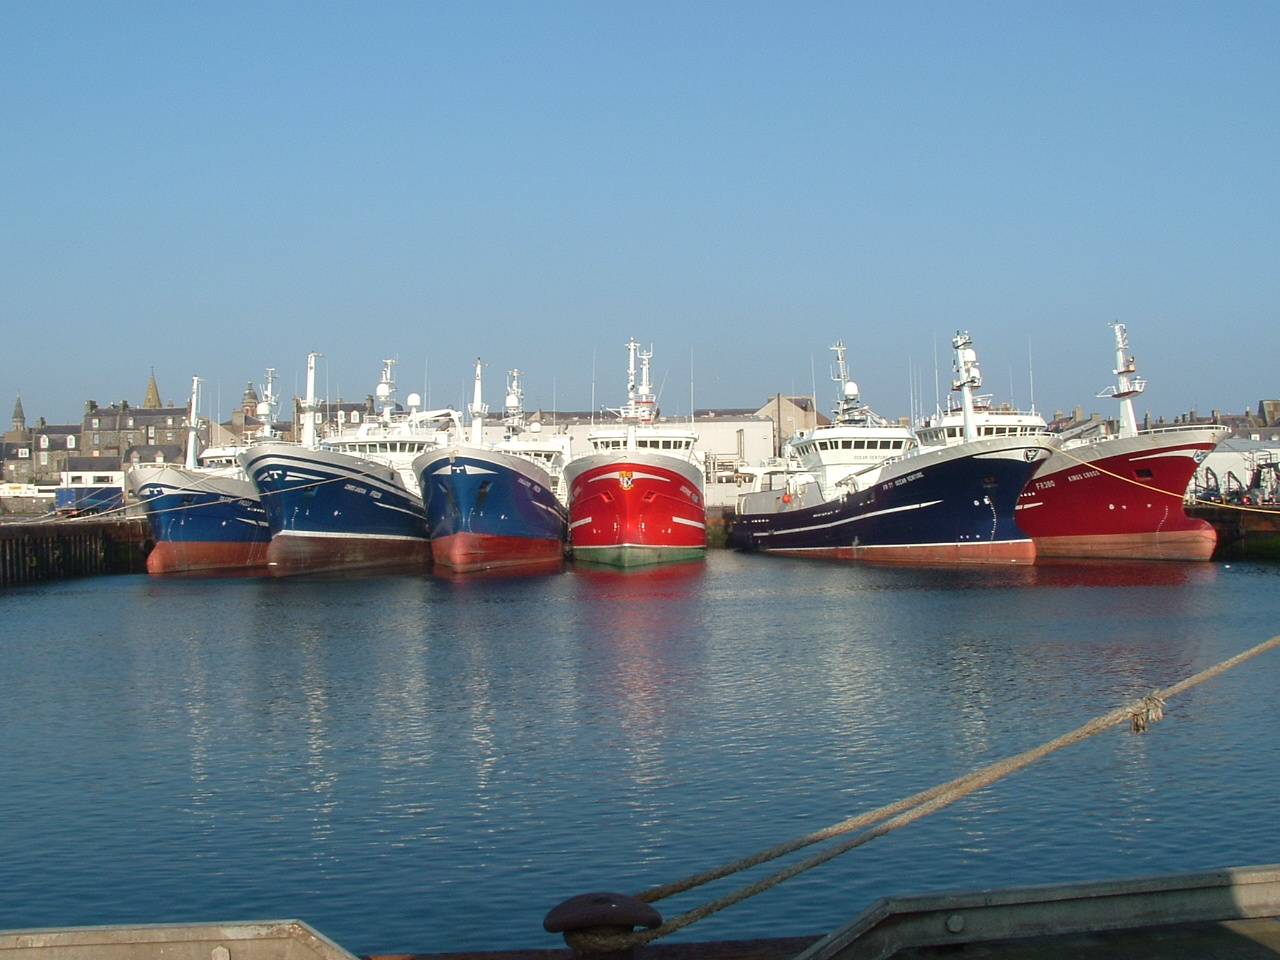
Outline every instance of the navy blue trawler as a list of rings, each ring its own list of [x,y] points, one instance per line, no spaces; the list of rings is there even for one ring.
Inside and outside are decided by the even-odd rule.
[[[314,360],[318,353],[309,356],[302,443],[267,442],[254,445],[239,456],[240,463],[256,487],[273,536],[267,551],[267,569],[273,576],[348,571],[430,564],[430,552],[425,513],[411,465],[416,455],[446,443],[453,436],[458,423],[456,410],[419,411],[417,394],[409,396],[409,412],[402,411],[394,401],[394,383],[391,372],[394,361],[387,361],[376,393],[383,406],[380,415],[317,440],[315,428]]]
[[[494,569],[557,565],[563,560],[567,543],[567,511],[564,505],[563,470],[570,453],[568,436],[540,437],[540,424],[525,424],[518,369],[510,371],[503,419],[504,439],[487,445],[483,440],[483,418],[487,410],[481,399],[481,363],[477,360],[470,443],[451,444],[419,455],[412,464],[422,492],[434,564],[462,573]]]
[[[155,544],[147,557],[147,572],[156,575],[229,571],[250,573],[264,566],[271,536],[266,515],[254,487],[236,461],[238,447],[209,447],[199,452],[199,411],[200,378],[195,377],[189,409],[187,449],[185,463],[141,463],[131,466],[125,480],[144,508]],[[274,370],[269,368],[263,399],[255,409],[261,422],[260,437],[271,437],[273,429],[274,393]]]
[[[857,385],[848,379],[843,343],[836,343],[837,369],[834,379],[842,386],[834,422],[790,440],[790,457],[757,471],[752,491],[741,495],[729,543],[743,549],[844,560],[928,563],[1032,563],[1036,557],[1033,542],[1015,523],[1014,513],[1022,487],[1057,446],[1057,439],[1039,434],[979,438],[974,425],[973,394],[981,382],[977,359],[967,332],[954,338],[956,380],[952,388],[960,393],[965,416],[960,439],[951,445],[922,446],[908,427],[885,420],[860,401]]]

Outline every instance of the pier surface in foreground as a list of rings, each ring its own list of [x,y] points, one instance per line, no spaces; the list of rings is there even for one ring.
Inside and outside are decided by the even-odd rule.
[[[1204,957],[1243,960],[1280,957],[1280,863],[1271,865],[1060,884],[984,889],[879,900],[825,937],[677,945],[648,944],[635,950],[635,960],[782,960],[869,960],[980,957],[996,960],[1068,960],[1072,958],[1189,960]],[[551,950],[503,954],[437,955],[433,960],[556,960],[571,954]],[[382,960],[429,960],[422,955],[378,958]]]
[[[806,937],[774,938],[698,943],[654,943],[638,948],[634,954],[634,960],[789,960],[821,938],[815,935]],[[575,955],[567,946],[556,949],[536,949],[501,951],[440,953],[436,954],[387,954],[370,956],[367,960],[574,960]]]
[[[918,960],[958,960],[981,957],[985,960],[1206,960],[1273,960],[1280,955],[1280,917],[1229,921],[1174,924],[1134,929],[1019,938],[1007,940],[906,948],[879,956]],[[699,943],[646,945],[635,952],[635,960],[791,960],[821,938],[806,937]],[[368,960],[574,960],[574,954],[567,948],[555,949],[460,953],[375,955]]]
[[[981,957],[987,960],[1157,960],[1273,960],[1280,955],[1280,917],[1230,921],[1174,924],[1130,930],[1064,934],[965,944],[906,948],[883,956],[915,960],[958,960]],[[635,960],[790,960],[821,938],[807,937],[678,944],[651,944],[636,951]],[[574,954],[567,948],[555,949],[460,953],[376,955],[368,960],[574,960]]]

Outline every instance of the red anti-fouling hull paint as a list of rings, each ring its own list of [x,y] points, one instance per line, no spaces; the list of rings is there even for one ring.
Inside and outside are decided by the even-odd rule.
[[[1112,535],[1047,537],[1036,540],[1038,556],[1045,559],[1056,558],[1133,559],[1203,561],[1211,558],[1217,543],[1216,530],[1206,522],[1202,528],[1190,530],[1177,530],[1138,534],[1116,534]]]
[[[287,576],[344,571],[365,571],[377,569],[395,569],[431,566],[430,543],[423,539],[372,538],[354,536],[342,537],[277,534],[272,540],[267,552],[268,570],[273,576]]]
[[[562,559],[564,554],[563,540],[497,535],[459,533],[431,540],[432,557],[436,565],[458,572],[465,572],[531,565],[542,566]]]
[[[691,463],[672,457],[631,453],[624,455],[592,455],[570,463],[566,471],[570,482],[570,538],[573,548],[652,547],[674,547],[689,551],[706,548],[706,515],[700,473]]]
[[[1035,540],[1038,557],[1116,558],[1178,560],[1208,560],[1216,546],[1216,532],[1208,522],[1186,516],[1182,499],[1195,470],[1222,435],[1219,429],[1143,433],[1129,438],[1114,438],[1058,451],[1024,488],[1015,514],[1019,527]]]
[[[1031,564],[1036,560],[1037,554],[1033,541],[1027,540],[963,543],[951,543],[881,546],[852,546],[835,548],[789,549],[770,550],[771,553],[827,559],[891,563],[909,563],[931,565],[1011,563],[1009,564]]]
[[[267,563],[268,542],[203,542],[159,541],[147,556],[147,572],[154,575],[177,574],[197,572],[263,570]]]

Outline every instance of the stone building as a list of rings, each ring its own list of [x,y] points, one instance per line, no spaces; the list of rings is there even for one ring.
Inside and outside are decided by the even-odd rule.
[[[829,419],[818,412],[815,398],[806,396],[785,396],[777,393],[763,406],[755,411],[755,416],[767,418],[775,424],[775,441],[772,456],[780,455],[782,446],[788,438],[802,432],[809,433],[818,426],[830,424]]]
[[[340,431],[348,427],[356,427],[362,423],[379,417],[374,396],[370,394],[361,401],[346,401],[340,398],[332,401],[320,399],[316,400],[314,414],[318,435]],[[303,423],[303,399],[295,396],[293,400],[293,418],[291,423],[277,425],[280,431],[296,441],[301,431],[300,426],[296,427],[296,435],[290,435],[288,431]],[[396,404],[395,409],[399,412],[404,411],[400,404]]]
[[[40,417],[33,426],[28,428],[20,398],[16,401],[11,423],[12,429],[4,433],[0,446],[0,460],[3,464],[3,482],[8,483],[23,483],[57,485],[68,458],[76,456],[81,448],[81,428],[79,424],[48,424]]]
[[[81,430],[81,448],[85,456],[122,459],[131,447],[140,446],[176,445],[181,448],[185,445],[187,413],[187,407],[131,407],[126,399],[107,407],[101,407],[91,399],[86,404]]]

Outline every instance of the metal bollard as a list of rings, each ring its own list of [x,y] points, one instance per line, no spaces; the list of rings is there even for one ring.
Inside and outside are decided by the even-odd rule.
[[[626,960],[634,955],[634,947],[624,939],[638,927],[655,928],[662,924],[662,918],[658,911],[647,903],[633,896],[609,892],[594,892],[571,897],[549,911],[543,921],[544,929],[552,933],[562,933],[566,942],[582,960]],[[609,945],[612,939],[617,946]]]

